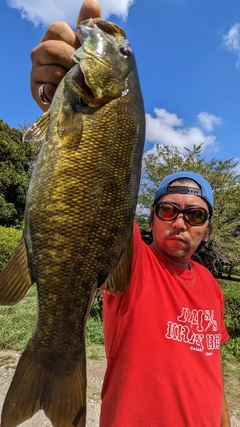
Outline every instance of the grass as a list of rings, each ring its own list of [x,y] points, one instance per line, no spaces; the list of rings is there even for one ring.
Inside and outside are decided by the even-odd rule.
[[[36,319],[37,311],[37,297],[36,286],[33,286],[24,298],[17,305],[0,307],[0,349],[5,349],[23,351],[33,331]],[[87,324],[86,339],[86,345],[98,345],[103,344],[103,329],[101,320],[98,316],[92,317],[90,316]]]
[[[37,308],[36,289],[34,285],[30,290],[26,296],[17,305],[0,307],[0,349],[9,349],[21,351],[24,349],[33,330],[36,318]]]
[[[24,349],[34,328],[37,310],[36,286],[33,286],[23,300],[14,306],[0,307],[0,349],[7,349],[21,351]],[[224,345],[223,353],[224,357],[228,354],[232,355],[239,364],[240,360],[240,313],[239,309],[240,303],[240,287],[238,282],[229,284],[220,283],[225,296],[226,304],[226,311],[225,320],[232,339]],[[87,322],[86,341],[87,346],[99,345],[103,345],[103,331],[102,322],[98,311],[95,304]]]
[[[223,363],[224,381],[224,385],[226,397],[228,403],[229,413],[238,413],[238,416],[240,416],[239,408],[240,396],[240,364],[236,357],[230,353],[226,346],[229,344],[224,344],[222,347],[222,359]]]
[[[87,353],[87,358],[94,361],[104,360],[104,362],[106,358],[104,346],[102,345],[95,345],[93,346],[87,346],[86,355]]]
[[[226,324],[231,336],[231,340],[222,346],[222,354],[224,371],[226,396],[230,410],[234,412],[239,407],[240,393],[240,312],[239,308],[240,304],[240,289],[239,282],[229,282],[221,279],[221,286],[225,295],[226,307],[226,314],[225,318]],[[32,333],[35,324],[37,309],[37,304],[36,287],[33,286],[23,300],[14,306],[8,307],[0,307],[0,350],[4,350],[23,351]],[[101,361],[105,359],[105,354],[103,344],[103,328],[99,312],[99,306],[95,302],[88,320],[86,333],[87,357],[90,361]],[[3,353],[0,358],[0,366],[8,364],[12,366],[14,362],[9,355]]]
[[[240,281],[240,276],[237,274],[231,274],[231,276],[230,280],[233,280]],[[222,277],[223,281],[224,279],[228,279],[229,278],[228,274],[224,273],[223,272]]]

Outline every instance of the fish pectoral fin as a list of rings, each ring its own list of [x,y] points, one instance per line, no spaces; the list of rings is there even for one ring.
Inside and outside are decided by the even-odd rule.
[[[49,110],[43,114],[40,118],[36,120],[28,130],[24,133],[23,137],[23,141],[26,142],[39,141],[43,139],[45,137],[46,131],[48,127],[50,119],[50,112]]]
[[[13,427],[18,425],[30,418],[42,408],[54,427],[85,427],[86,415],[86,365],[85,346],[83,346],[81,354],[74,360],[64,360],[64,358],[54,359],[52,354],[44,353],[40,353],[26,349],[23,353],[17,366],[16,371],[4,402],[2,412],[1,427]]]
[[[16,248],[8,262],[4,267],[0,274],[0,305],[13,305],[20,301],[25,295],[31,286],[33,282],[31,278],[29,270],[28,265],[27,253],[24,238],[22,238],[19,244]]]
[[[78,148],[79,144],[81,140],[83,129],[83,117],[81,113],[79,112],[77,113],[69,109],[63,109],[60,114],[58,126],[59,126],[59,135],[62,137],[67,139],[72,146],[74,148]]]
[[[117,294],[120,294],[128,287],[131,275],[132,266],[133,248],[133,236],[131,236],[114,269],[112,273],[108,277],[104,285],[104,286],[107,291],[111,291]]]

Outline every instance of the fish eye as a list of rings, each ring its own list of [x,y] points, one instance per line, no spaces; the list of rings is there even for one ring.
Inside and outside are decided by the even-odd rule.
[[[132,54],[131,50],[125,47],[120,47],[119,50],[122,55],[126,57],[131,57],[132,55]]]

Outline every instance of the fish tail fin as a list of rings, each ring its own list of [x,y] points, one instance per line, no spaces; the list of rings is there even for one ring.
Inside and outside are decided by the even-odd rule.
[[[4,402],[2,411],[1,422],[1,427],[14,427],[31,417],[40,409],[40,395],[43,389],[44,373],[42,369],[34,364],[34,362],[26,349],[19,361],[11,384]]]
[[[15,304],[22,299],[31,286],[33,282],[30,275],[28,264],[27,252],[24,238],[22,238],[19,244],[16,248],[8,262],[0,273],[0,305],[11,305]]]
[[[85,345],[81,355],[77,356],[78,362],[55,360],[48,355],[44,354],[37,354],[30,350],[26,349],[20,359],[13,379],[3,405],[1,423],[1,427],[13,427],[17,426],[33,416],[37,412],[42,408],[54,427],[85,427],[86,417],[86,370]]]

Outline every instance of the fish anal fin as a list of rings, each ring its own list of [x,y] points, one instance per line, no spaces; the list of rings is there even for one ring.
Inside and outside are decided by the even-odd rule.
[[[16,248],[8,262],[4,267],[0,274],[0,305],[13,305],[20,301],[25,295],[31,286],[33,282],[31,278],[29,270],[28,265],[27,253],[24,238],[22,238],[19,244]]]
[[[105,289],[116,294],[121,294],[128,286],[130,280],[132,267],[133,247],[133,236],[131,235],[127,244],[124,249],[112,273],[108,277],[104,285]]]
[[[86,415],[86,370],[85,347],[82,349],[83,354],[72,361],[54,360],[52,356],[46,354],[38,354],[28,349],[25,350],[18,363],[15,374],[4,402],[2,413],[1,427],[15,427],[30,418],[42,408],[54,427],[85,427]]]

